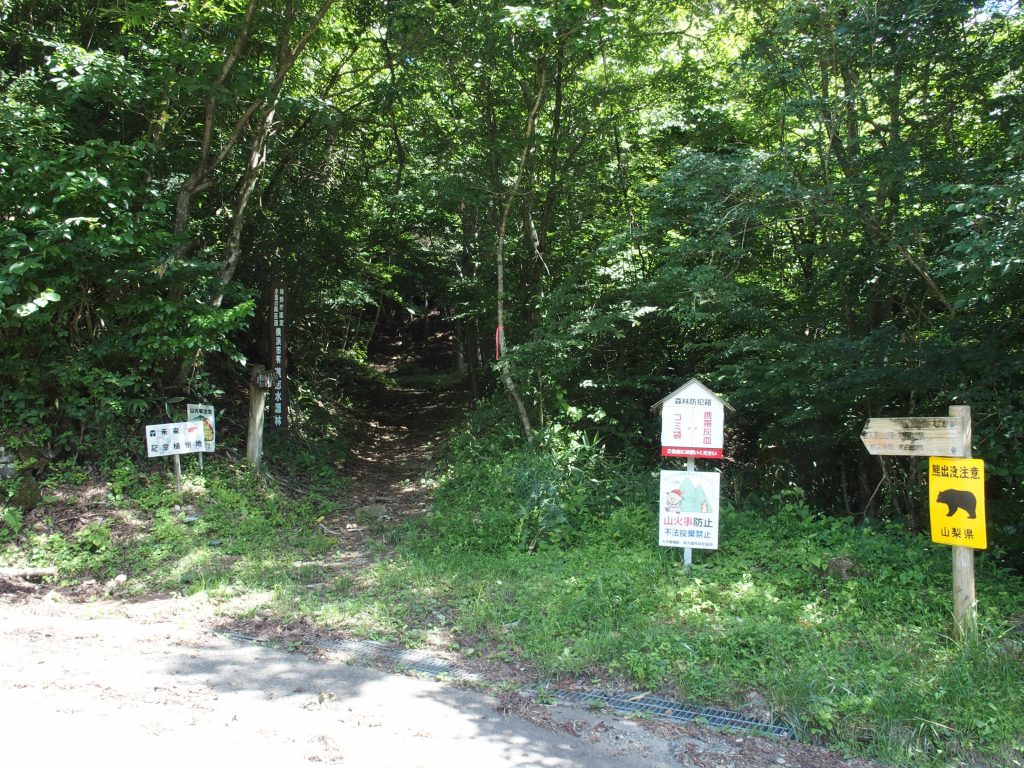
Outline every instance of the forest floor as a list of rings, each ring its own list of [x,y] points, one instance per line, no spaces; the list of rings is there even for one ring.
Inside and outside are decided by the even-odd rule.
[[[434,651],[454,668],[475,675],[473,682],[427,680],[399,673],[389,664],[353,665],[324,647],[322,635],[302,622],[288,624],[221,605],[200,596],[141,595],[118,601],[108,585],[88,584],[65,590],[0,576],[0,708],[5,714],[4,753],[46,764],[92,752],[113,765],[126,764],[144,752],[160,766],[184,759],[247,761],[252,765],[322,763],[370,766],[464,765],[511,766],[682,766],[686,768],[839,768],[867,768],[872,764],[798,742],[648,719],[628,720],[603,710],[540,703],[531,693],[538,676],[525,662],[489,663],[483,657],[459,658],[441,638]],[[457,390],[440,391],[408,385],[375,393],[362,435],[342,470],[349,480],[337,512],[320,523],[340,544],[317,566],[349,579],[394,553],[387,536],[392,523],[424,513],[431,500],[428,476],[445,433],[468,398]],[[402,358],[393,348],[379,363],[391,374]]]

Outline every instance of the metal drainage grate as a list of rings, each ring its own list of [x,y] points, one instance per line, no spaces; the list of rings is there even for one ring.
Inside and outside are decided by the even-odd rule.
[[[599,691],[582,692],[553,690],[555,698],[566,703],[590,705],[597,704],[604,705],[621,714],[633,714],[640,713],[679,723],[703,722],[712,727],[734,729],[755,732],[767,735],[791,739],[796,737],[794,731],[789,726],[759,722],[724,709],[687,707],[666,698],[644,694],[611,694]]]
[[[625,693],[613,694],[600,691],[565,691],[556,689],[550,692],[556,699],[564,703],[588,706],[598,704],[606,706],[620,714],[645,714],[661,719],[679,723],[703,722],[712,727],[740,730],[789,739],[795,738],[795,732],[788,726],[749,719],[730,711],[712,707],[704,708],[684,706],[670,699],[654,695]],[[473,681],[481,679],[479,675],[460,671],[447,662],[422,651],[392,648],[380,642],[369,640],[336,641],[320,639],[314,643],[321,648],[340,654],[348,661],[367,663],[390,663],[408,671],[438,677],[446,675],[454,679]],[[245,642],[260,643],[260,639],[237,632],[227,631],[219,634]]]
[[[459,680],[474,680],[479,679],[478,675],[463,672],[454,668],[447,662],[422,651],[402,649],[393,649],[379,642],[367,640],[355,641],[319,641],[318,645],[323,648],[341,654],[349,660],[369,663],[378,662],[389,663],[400,667],[407,671],[434,676],[446,675]]]

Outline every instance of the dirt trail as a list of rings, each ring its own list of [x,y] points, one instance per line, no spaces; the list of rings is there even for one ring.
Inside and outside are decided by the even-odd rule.
[[[459,388],[443,389],[403,384],[399,375],[397,386],[375,390],[364,407],[362,428],[341,470],[348,484],[338,499],[338,510],[323,522],[325,531],[335,536],[338,542],[337,554],[323,564],[348,570],[365,567],[382,554],[379,544],[388,544],[392,530],[403,520],[426,512],[430,502],[430,489],[426,479],[433,467],[447,431],[469,404],[469,395]],[[421,360],[410,361],[409,352],[402,349],[400,339],[390,339],[379,344],[373,363],[382,374],[392,378],[411,362],[425,365]],[[418,375],[417,380],[431,382]]]

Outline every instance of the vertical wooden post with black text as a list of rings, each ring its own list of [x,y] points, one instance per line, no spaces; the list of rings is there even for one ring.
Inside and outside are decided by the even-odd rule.
[[[273,283],[271,290],[271,370],[273,374],[273,386],[270,393],[270,422],[272,429],[287,429],[288,411],[287,368],[286,309],[286,287],[281,283]]]

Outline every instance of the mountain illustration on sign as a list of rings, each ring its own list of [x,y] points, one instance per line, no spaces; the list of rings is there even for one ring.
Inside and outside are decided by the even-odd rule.
[[[667,492],[666,511],[679,514],[706,514],[711,509],[704,489],[688,480],[683,480],[678,487]]]
[[[944,489],[938,494],[937,499],[938,503],[947,505],[949,510],[946,516],[951,517],[960,509],[966,510],[969,519],[975,519],[977,502],[974,494],[970,491],[953,489]]]

